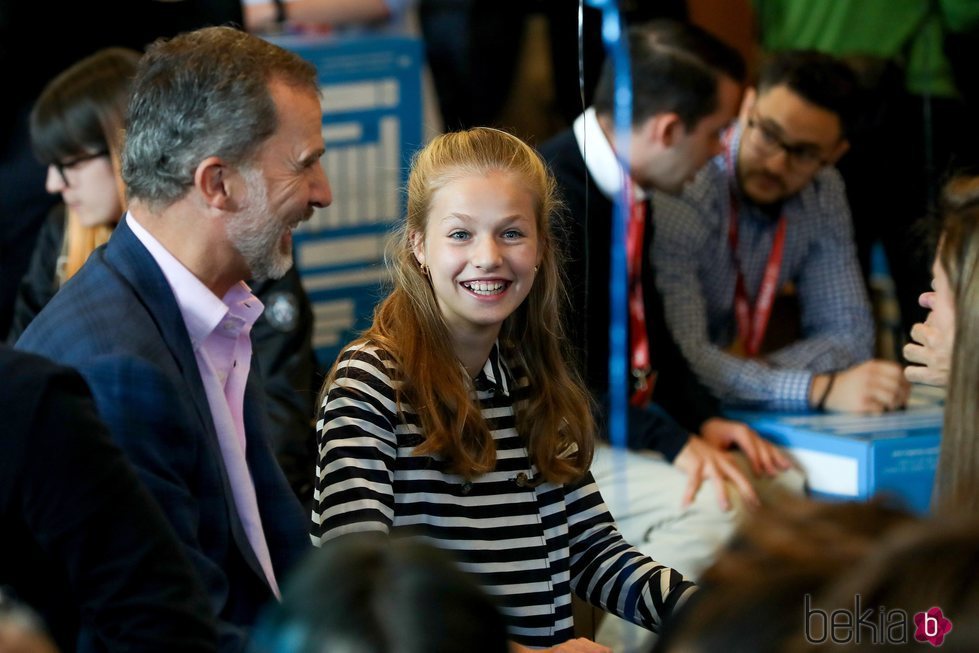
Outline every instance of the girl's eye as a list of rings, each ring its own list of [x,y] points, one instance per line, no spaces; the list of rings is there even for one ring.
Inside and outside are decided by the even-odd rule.
[[[449,238],[455,240],[462,240],[467,239],[469,235],[468,232],[460,230],[451,232],[448,236]]]
[[[515,229],[511,229],[504,232],[503,237],[507,239],[516,239],[521,237],[524,235],[520,231]]]

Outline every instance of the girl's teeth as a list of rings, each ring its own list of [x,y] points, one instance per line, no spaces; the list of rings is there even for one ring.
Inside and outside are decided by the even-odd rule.
[[[472,283],[465,284],[470,290],[479,294],[493,294],[497,293],[503,289],[505,284],[501,282],[470,282]]]

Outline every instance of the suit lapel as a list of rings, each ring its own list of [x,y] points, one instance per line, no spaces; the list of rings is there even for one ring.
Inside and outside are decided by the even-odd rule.
[[[123,278],[152,317],[162,338],[180,371],[182,380],[189,392],[205,434],[209,453],[218,464],[233,537],[244,559],[261,580],[267,585],[266,576],[254,552],[240,519],[220,447],[210,408],[191,341],[174,294],[162,271],[149,252],[128,226],[125,217],[115,229],[105,251],[105,263],[115,273]],[[246,390],[245,409],[248,413],[249,394]],[[250,374],[248,384],[250,389],[254,374]]]
[[[216,445],[216,433],[191,341],[176,300],[163,272],[123,219],[116,228],[106,248],[106,262],[111,269],[125,279],[151,316],[161,336],[178,367],[183,381],[189,390],[201,422]]]

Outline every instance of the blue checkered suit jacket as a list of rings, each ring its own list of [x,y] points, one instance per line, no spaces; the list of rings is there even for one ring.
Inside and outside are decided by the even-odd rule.
[[[239,520],[192,346],[175,299],[162,271],[123,220],[107,245],[95,251],[83,268],[61,289],[18,340],[17,349],[32,351],[79,370],[90,386],[103,419],[160,504],[199,573],[219,623],[221,651],[242,650],[259,608],[273,596]],[[277,464],[268,444],[270,428],[257,365],[253,362],[244,401],[248,464],[254,481],[263,524],[277,578],[283,579],[288,569],[310,547],[304,513]]]

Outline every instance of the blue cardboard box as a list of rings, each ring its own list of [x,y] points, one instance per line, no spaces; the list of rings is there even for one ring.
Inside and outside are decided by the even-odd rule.
[[[862,500],[881,493],[895,497],[916,512],[928,512],[938,458],[942,423],[942,405],[919,400],[906,410],[874,416],[816,413],[782,413],[731,411],[729,417],[746,422],[766,438],[784,447],[806,473],[811,495],[822,498],[845,500]]]

